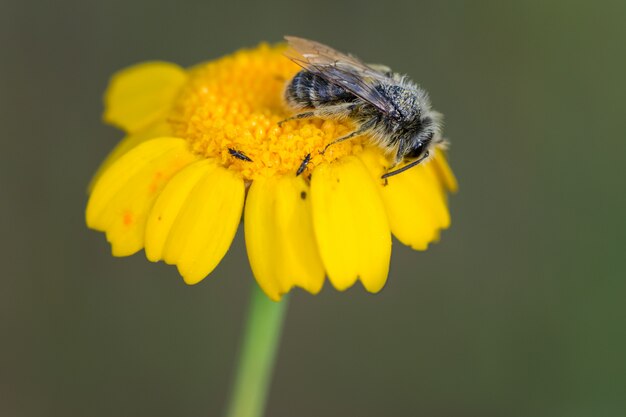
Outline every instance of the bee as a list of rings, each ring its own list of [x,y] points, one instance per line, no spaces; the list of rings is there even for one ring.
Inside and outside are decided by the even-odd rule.
[[[356,126],[354,131],[329,143],[324,149],[323,154],[331,145],[362,135],[369,135],[372,144],[383,149],[387,155],[392,155],[394,168],[405,160],[412,161],[406,165],[383,174],[383,179],[399,174],[427,159],[433,146],[444,146],[445,142],[442,136],[442,115],[432,109],[428,93],[405,76],[393,72],[390,68],[380,65],[369,65],[350,55],[344,54],[330,47],[314,41],[296,37],[285,36],[290,48],[286,53],[287,57],[303,68],[289,81],[285,90],[285,98],[288,105],[300,112],[287,120],[315,117],[352,120]]]

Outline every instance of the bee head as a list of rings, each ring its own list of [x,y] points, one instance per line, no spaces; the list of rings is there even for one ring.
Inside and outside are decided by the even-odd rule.
[[[429,157],[432,146],[444,143],[441,134],[441,114],[429,109],[426,113],[420,114],[418,123],[414,123],[410,128],[405,131],[404,139],[399,140],[399,146],[396,155],[396,165],[400,163],[406,158],[412,161],[398,169],[385,173],[381,178],[386,179],[390,177],[401,173],[419,164]]]
[[[404,157],[411,159],[418,159],[426,157],[429,150],[433,144],[442,142],[441,131],[441,114],[434,111],[425,111],[420,117],[419,122],[415,128]]]

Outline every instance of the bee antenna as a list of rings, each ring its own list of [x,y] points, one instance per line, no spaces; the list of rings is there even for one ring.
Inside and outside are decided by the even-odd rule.
[[[382,178],[380,179],[386,179],[392,176],[398,175],[399,174],[417,165],[423,161],[429,156],[429,152],[427,151],[422,157],[399,169],[386,173],[380,177]]]

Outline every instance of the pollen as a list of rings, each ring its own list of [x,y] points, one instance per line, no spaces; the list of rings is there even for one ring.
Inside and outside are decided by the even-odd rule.
[[[306,176],[319,164],[361,151],[363,147],[363,138],[356,138],[332,145],[322,154],[324,147],[335,139],[354,131],[354,125],[348,120],[338,121],[329,119],[309,118],[280,122],[298,113],[286,105],[283,97],[286,85],[301,68],[284,56],[285,45],[273,46],[262,44],[254,49],[242,50],[218,60],[196,66],[190,70],[189,79],[177,99],[168,118],[175,135],[188,140],[192,151],[204,157],[217,159],[222,165],[240,173],[245,180],[296,173],[309,153],[311,157],[302,173]]]

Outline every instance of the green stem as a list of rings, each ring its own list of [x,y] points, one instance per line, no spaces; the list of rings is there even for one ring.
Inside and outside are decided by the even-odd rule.
[[[262,417],[271,381],[271,377],[287,305],[287,296],[280,302],[271,301],[255,283],[252,294],[244,337],[239,357],[236,377],[227,411],[226,417]]]

